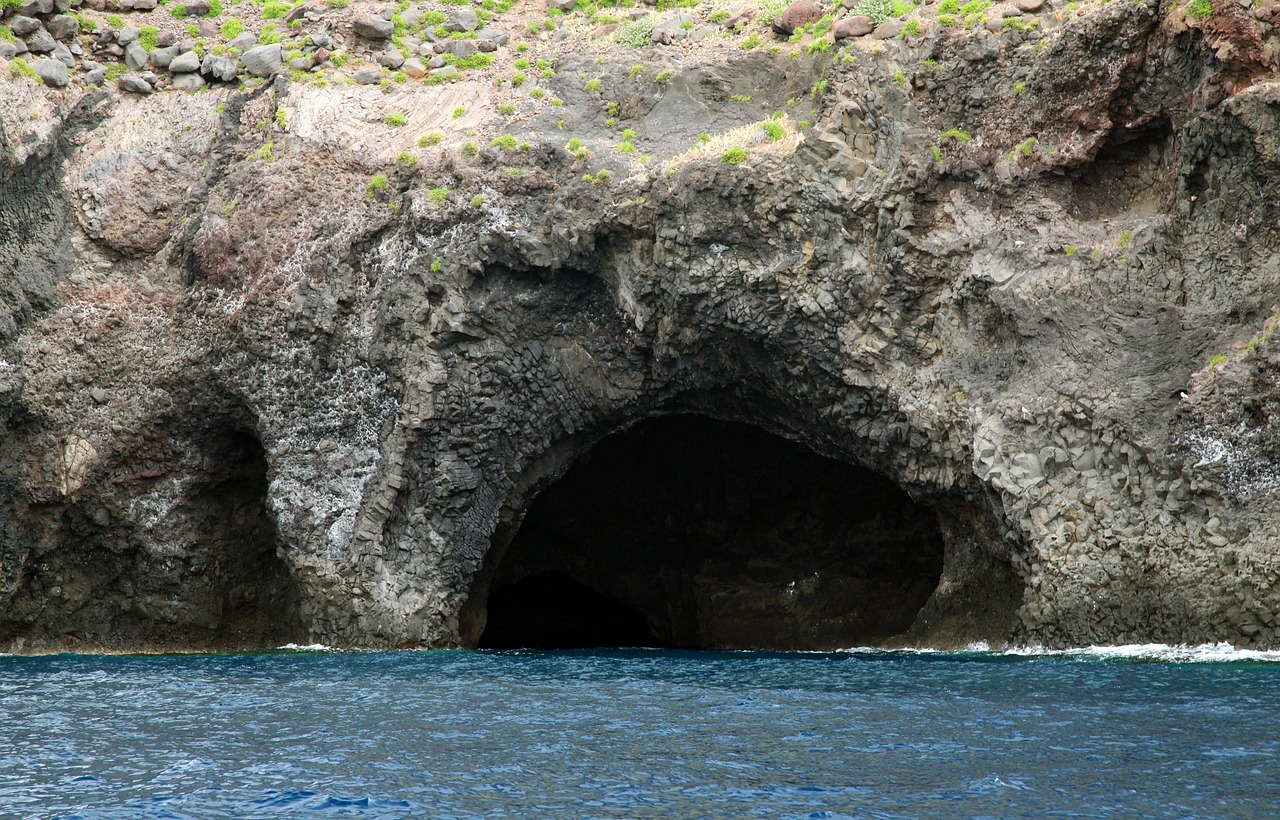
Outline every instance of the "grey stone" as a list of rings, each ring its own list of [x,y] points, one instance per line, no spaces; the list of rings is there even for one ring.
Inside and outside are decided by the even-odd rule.
[[[903,21],[896,19],[889,19],[876,28],[870,35],[873,39],[885,40],[894,38],[900,33],[903,27]]]
[[[485,27],[476,32],[476,40],[490,41],[499,46],[503,46],[508,44],[510,40],[510,32],[504,29],[493,29]]]
[[[207,81],[198,73],[184,73],[174,75],[172,82],[172,88],[176,90],[187,91],[194,91],[205,86]]]
[[[239,73],[239,67],[237,61],[229,58],[215,56],[207,53],[201,62],[200,73],[208,79],[214,79],[229,82],[235,81]]]
[[[416,57],[405,61],[400,69],[408,76],[416,79],[425,76],[427,72],[427,67]]]
[[[52,57],[62,63],[69,68],[74,68],[76,64],[76,58],[68,47],[64,43],[58,42],[52,53]]]
[[[354,19],[351,26],[358,35],[375,40],[387,40],[394,34],[394,26],[390,21],[371,14],[363,14]]]
[[[123,47],[140,39],[140,29],[133,26],[126,26],[116,33],[115,39],[117,44]]]
[[[310,34],[307,39],[310,44],[317,48],[332,48],[333,44],[332,38],[328,32],[318,31]]]
[[[201,68],[201,58],[193,51],[188,51],[173,58],[168,65],[168,69],[172,72],[176,74],[198,72]]]
[[[211,5],[209,0],[190,0],[190,2],[185,2],[184,5],[187,16],[202,17],[211,11]]]
[[[247,72],[255,77],[267,77],[283,69],[283,52],[280,44],[276,43],[268,45],[256,47],[245,52],[241,58]]]
[[[429,60],[426,66],[431,69],[435,69],[443,67],[447,64],[443,56],[436,55]]]
[[[498,45],[492,41],[488,40],[482,40],[478,39],[474,41],[478,51],[482,53],[491,53],[497,51]]]
[[[477,14],[472,8],[462,7],[451,10],[448,14],[444,25],[447,30],[455,32],[471,32],[479,28],[479,19]]]
[[[151,84],[139,77],[131,75],[124,75],[117,80],[117,87],[124,92],[141,95],[150,95],[154,90]]]
[[[151,65],[158,69],[169,69],[173,59],[178,56],[180,52],[176,46],[170,46],[165,48],[157,48],[152,50],[148,55]]]
[[[465,59],[473,56],[479,52],[477,44],[472,40],[451,40],[444,43],[445,51],[453,54],[460,59]]]
[[[431,74],[435,76],[449,77],[457,75],[461,73],[455,66],[447,65],[446,66],[432,70]]]
[[[54,4],[53,0],[24,0],[18,7],[18,11],[20,15],[32,17],[51,14],[54,10]]]
[[[691,30],[684,26],[693,23],[693,17],[685,12],[674,12],[666,15],[656,22],[651,33],[651,42],[655,44],[668,45],[689,36]]]
[[[243,53],[257,46],[258,40],[254,33],[246,31],[238,35],[228,43],[229,47],[234,48]]]
[[[101,86],[105,84],[106,80],[106,69],[102,67],[90,70],[86,73],[84,79],[87,84],[95,86]]]
[[[62,62],[51,59],[43,59],[33,62],[32,68],[44,83],[48,87],[59,88],[67,86],[70,80],[67,66]]]
[[[17,45],[0,39],[0,58],[9,60],[18,55]]]
[[[175,31],[169,30],[160,32],[157,38],[157,47],[162,48],[168,48],[177,46],[182,37]],[[180,49],[177,53],[181,53]]]
[[[295,58],[290,60],[289,67],[291,71],[310,71],[315,67],[316,62],[312,57],[306,56]]]
[[[381,65],[392,70],[397,70],[404,64],[405,60],[404,56],[397,50],[389,50],[378,54],[376,61]]]
[[[138,11],[153,11],[157,6],[157,0],[132,0],[133,4],[133,10]]]
[[[33,53],[48,53],[55,50],[57,43],[49,33],[43,29],[39,29],[25,37],[24,41],[28,50]]]
[[[108,395],[106,391],[99,387],[95,387],[90,390],[91,397],[96,404],[105,404],[108,400]]]
[[[128,68],[134,71],[142,70],[148,64],[148,54],[138,41],[130,43],[125,49],[125,63]]]
[[[1014,6],[1024,12],[1032,13],[1040,11],[1045,6],[1045,0],[1012,0]]]
[[[80,34],[80,23],[74,18],[67,15],[58,15],[51,18],[46,24],[46,28],[55,40],[73,39]]]
[[[380,69],[371,67],[367,67],[356,71],[353,77],[356,83],[366,85],[378,84],[383,79],[384,75]]]
[[[570,12],[576,9],[577,4],[577,0],[547,0],[547,9],[558,9],[564,12]]]
[[[43,27],[39,19],[22,15],[19,15],[12,18],[8,25],[14,34],[19,37],[25,37]]]

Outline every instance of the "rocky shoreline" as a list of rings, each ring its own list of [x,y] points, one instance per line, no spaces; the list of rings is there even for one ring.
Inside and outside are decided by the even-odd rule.
[[[836,645],[848,637],[884,645],[1203,643],[1280,647],[1280,525],[1275,330],[1280,273],[1280,100],[1271,3],[955,3],[617,6],[534,2],[120,5],[33,0],[0,4],[0,652],[250,647],[290,642],[365,647],[481,645],[492,601],[545,574],[572,580],[583,607],[602,595],[681,645]],[[777,474],[705,457],[684,463],[674,496],[615,444],[685,417],[750,428],[734,451],[766,451],[787,439],[814,455]],[[657,563],[609,564],[607,498],[642,498],[633,550]],[[844,529],[811,526],[850,511],[838,499],[885,499]],[[885,535],[927,518],[929,552]],[[677,522],[691,553],[655,547],[668,535],[648,521]],[[602,498],[577,512],[561,490],[576,481]],[[787,633],[753,632],[767,612],[786,612]]]

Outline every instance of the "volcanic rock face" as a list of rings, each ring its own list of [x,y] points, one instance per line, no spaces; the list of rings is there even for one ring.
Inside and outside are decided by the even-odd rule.
[[[422,85],[270,82],[141,96],[0,77],[0,650],[262,646],[293,640],[366,647],[583,643],[820,647],[862,642],[951,646],[976,640],[1067,644],[1152,641],[1280,645],[1280,446],[1274,341],[1280,273],[1280,99],[1256,18],[1230,8],[1201,23],[1154,3],[1109,3],[1036,26],[967,25],[921,37],[851,39],[842,53],[806,48],[775,55],[688,37],[666,47],[530,39],[557,54],[535,97],[448,65],[457,81]],[[561,627],[521,635],[522,620]]]

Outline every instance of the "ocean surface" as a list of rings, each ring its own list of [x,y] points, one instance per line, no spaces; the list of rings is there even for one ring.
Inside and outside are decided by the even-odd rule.
[[[1130,647],[1061,653],[972,651],[948,653],[856,651],[825,654],[634,651],[350,653],[303,650],[241,655],[0,657],[0,817],[167,818],[272,817],[441,818],[916,818],[920,817],[1273,818],[1280,816],[1280,654],[1239,652],[1226,647]]]

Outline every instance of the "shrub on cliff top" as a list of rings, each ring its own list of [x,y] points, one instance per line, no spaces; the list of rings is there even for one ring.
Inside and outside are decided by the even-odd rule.
[[[736,146],[725,151],[720,158],[720,162],[728,164],[739,164],[745,161],[747,157],[747,153],[745,149],[739,146]]]
[[[894,10],[894,0],[861,0],[851,13],[858,15],[864,15],[870,18],[874,26],[878,26],[891,17]]]
[[[1185,12],[1187,16],[1195,20],[1204,20],[1208,18],[1212,15],[1212,6],[1210,0],[1192,0],[1185,8]]]
[[[638,49],[650,46],[654,24],[650,17],[643,17],[618,30],[614,38],[616,43]]]

